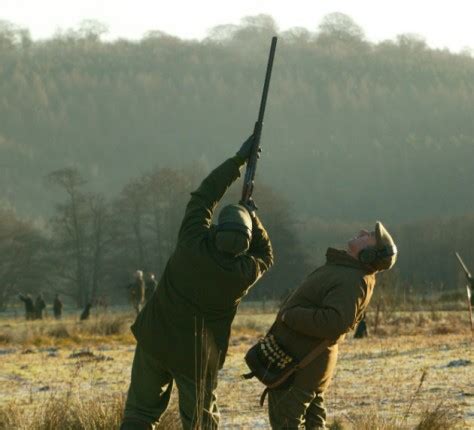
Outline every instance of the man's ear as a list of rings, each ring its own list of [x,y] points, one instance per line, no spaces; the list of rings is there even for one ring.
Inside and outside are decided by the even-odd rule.
[[[368,246],[360,251],[358,255],[358,260],[364,264],[370,264],[374,263],[377,258],[377,250],[375,246]]]

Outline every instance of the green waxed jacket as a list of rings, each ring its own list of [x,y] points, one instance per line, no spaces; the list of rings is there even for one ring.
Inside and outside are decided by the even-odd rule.
[[[330,248],[327,252],[327,262],[308,276],[305,280],[284,303],[271,330],[280,344],[292,355],[301,359],[323,341],[328,338],[333,344],[325,349],[322,354],[306,367],[296,373],[294,384],[303,390],[323,393],[329,384],[337,361],[338,343],[348,331],[354,328],[361,319],[371,298],[375,282],[375,275],[371,270],[345,252]]]
[[[212,371],[222,367],[228,347],[231,325],[238,305],[249,289],[273,264],[272,248],[268,235],[257,217],[253,217],[252,241],[247,252],[237,256],[225,255],[217,250],[214,243],[216,228],[211,222],[215,207],[228,188],[240,175],[240,168],[245,161],[236,156],[227,160],[213,171],[191,195],[179,233],[177,245],[167,264],[158,286],[151,299],[140,313],[131,328],[140,346],[149,353],[157,357],[162,365],[174,371],[194,377],[205,369]]]

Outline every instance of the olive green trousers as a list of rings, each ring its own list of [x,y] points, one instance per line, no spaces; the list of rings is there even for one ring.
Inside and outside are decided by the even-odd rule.
[[[174,372],[170,369],[165,369],[156,358],[148,354],[137,345],[132,367],[131,381],[124,412],[124,420],[137,421],[152,425],[156,425],[167,408],[170,400],[173,382],[174,381],[178,389],[179,411],[181,420],[184,430],[212,430],[217,429],[219,421],[219,415],[216,396],[214,392],[217,385],[217,379],[209,377],[205,380],[198,383],[191,378]]]
[[[273,430],[297,430],[301,429],[310,430],[322,430],[326,429],[326,408],[325,410],[323,395],[312,392],[308,392],[294,386],[284,389],[273,389],[268,392],[268,403],[270,424]]]

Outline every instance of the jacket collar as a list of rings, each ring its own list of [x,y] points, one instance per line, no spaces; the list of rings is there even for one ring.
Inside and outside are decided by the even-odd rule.
[[[331,265],[340,265],[357,269],[362,270],[368,274],[373,274],[374,270],[351,256],[346,251],[333,248],[328,248],[326,255],[326,264]]]

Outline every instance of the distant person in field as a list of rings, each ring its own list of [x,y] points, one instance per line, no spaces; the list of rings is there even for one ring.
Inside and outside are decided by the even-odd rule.
[[[55,297],[53,304],[53,311],[55,319],[60,320],[62,317],[63,304],[59,297],[59,294],[56,294]]]
[[[25,316],[26,320],[34,320],[35,318],[35,309],[33,301],[29,293],[25,294],[26,295],[19,294],[19,299],[24,303],[25,309]]]
[[[83,321],[88,320],[90,316],[90,310],[92,306],[92,303],[87,303],[85,307],[80,316],[80,320]]]
[[[141,309],[144,303],[145,299],[145,285],[143,277],[143,271],[137,269],[134,274],[134,281],[127,286],[129,296],[129,300],[133,308],[137,315]]]
[[[35,318],[38,319],[43,319],[43,316],[44,310],[46,307],[46,303],[44,299],[42,294],[40,293],[37,297],[35,301]]]
[[[148,273],[147,274],[147,278],[145,284],[145,302],[149,301],[158,284],[155,278],[155,274],[150,272]]]
[[[138,316],[132,328],[137,344],[132,369],[131,381],[121,430],[142,430],[154,428],[167,408],[174,382],[178,388],[179,407],[182,424],[185,430],[196,429],[218,429],[219,416],[215,393],[218,371],[223,365],[228,347],[231,325],[241,299],[273,263],[272,247],[268,236],[253,208],[235,204],[226,206],[220,212],[217,226],[211,223],[216,206],[232,183],[240,176],[240,169],[248,160],[254,141],[252,136],[242,146],[238,153],[216,168],[191,195],[179,232],[176,247],[169,260],[155,292]]]
[[[301,360],[319,345],[327,341],[328,345],[319,356],[294,374],[294,379],[282,387],[269,390],[269,416],[272,429],[326,429],[326,412],[323,399],[336,365],[338,350],[338,343],[343,340],[347,332],[355,327],[362,318],[371,298],[376,280],[376,273],[393,268],[397,257],[397,249],[391,236],[380,222],[376,222],[375,231],[370,232],[363,230],[355,237],[348,241],[347,250],[328,249],[326,255],[326,264],[312,272],[282,306],[270,331],[279,346],[297,360]]]
[[[368,330],[367,326],[365,312],[360,321],[361,322],[359,322],[355,331],[354,337],[355,339],[359,339],[368,337]]]
[[[102,309],[103,312],[107,312],[108,308],[108,301],[105,295],[100,295],[96,301],[96,305],[97,307]]]

